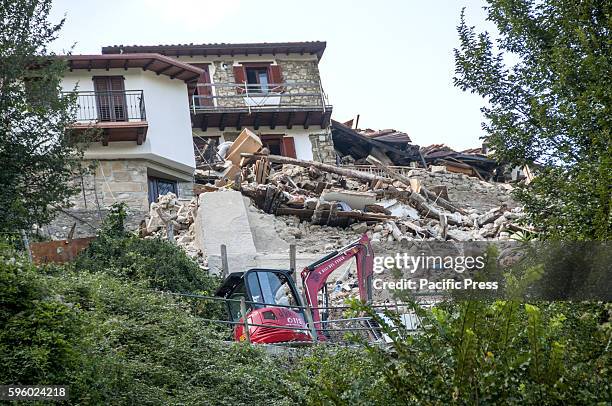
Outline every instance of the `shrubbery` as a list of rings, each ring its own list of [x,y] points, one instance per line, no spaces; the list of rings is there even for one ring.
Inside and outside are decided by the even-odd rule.
[[[2,365],[0,369],[0,379],[1,383],[22,382],[45,384],[70,381],[73,373],[81,368],[83,359],[80,354],[83,350],[84,342],[81,337],[86,331],[86,325],[83,314],[74,304],[63,301],[50,287],[49,280],[46,276],[41,274],[24,259],[16,258],[11,251],[3,247],[0,251],[0,358]]]
[[[0,384],[70,384],[70,399],[73,404],[148,404],[152,405],[191,404],[289,404],[285,389],[292,384],[287,379],[287,369],[283,358],[271,359],[259,348],[224,342],[227,331],[203,322],[200,316],[217,318],[219,309],[213,306],[198,306],[174,296],[154,292],[151,288],[178,291],[201,291],[207,294],[216,287],[217,280],[207,275],[177,247],[165,241],[153,240],[138,240],[112,225],[122,211],[117,211],[110,219],[100,237],[75,263],[64,266],[34,267],[8,249],[0,248],[0,358],[3,364],[0,374]]]
[[[610,347],[612,339],[611,304],[594,303],[551,303],[527,304],[516,301],[460,301],[440,304],[431,310],[414,307],[425,327],[416,334],[393,329],[369,308],[356,303],[354,311],[371,314],[382,326],[392,342],[390,346],[366,345],[343,348],[325,346],[304,350],[297,357],[268,356],[258,347],[228,343],[228,329],[206,323],[201,319],[222,317],[218,308],[158,292],[154,290],[211,292],[219,281],[208,276],[176,246],[161,240],[139,240],[122,231],[120,209],[111,216],[99,239],[74,263],[63,266],[34,267],[9,250],[0,246],[0,384],[69,384],[72,404],[209,404],[222,405],[245,404],[373,404],[386,405],[409,404],[609,404],[612,377]],[[386,316],[400,324],[392,313]]]
[[[428,312],[415,306],[425,328],[417,334],[393,329],[367,307],[357,306],[360,311],[366,311],[384,326],[392,342],[390,347],[366,346],[366,350],[358,349],[316,354],[301,361],[296,377],[303,386],[303,399],[309,404],[378,404],[382,405],[413,404],[512,404],[545,405],[574,404],[610,404],[612,389],[612,360],[610,356],[612,305],[599,303],[542,303],[537,306],[509,301],[467,301],[455,304],[443,304]],[[399,325],[399,320],[392,314],[386,314]]]
[[[115,205],[111,209],[100,234],[73,264],[74,268],[80,271],[101,272],[124,280],[144,282],[149,288],[175,292],[200,292],[204,294],[212,294],[219,283],[218,279],[210,276],[206,273],[180,249],[166,240],[156,239],[140,239],[124,230],[125,205]]]

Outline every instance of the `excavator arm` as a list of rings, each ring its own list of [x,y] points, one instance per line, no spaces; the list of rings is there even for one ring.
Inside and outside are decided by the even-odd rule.
[[[370,302],[372,299],[372,283],[374,256],[368,236],[364,233],[360,239],[328,255],[303,269],[301,273],[302,283],[307,303],[312,308],[312,313],[313,321],[317,329],[321,328],[321,313],[318,307],[318,294],[326,285],[327,280],[330,274],[355,256],[356,261],[358,284],[360,299],[365,302]]]

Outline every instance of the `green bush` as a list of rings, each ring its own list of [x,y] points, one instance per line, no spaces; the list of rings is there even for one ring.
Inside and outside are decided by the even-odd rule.
[[[80,355],[84,344],[82,337],[86,330],[86,323],[78,307],[64,301],[49,288],[48,278],[41,274],[24,259],[14,257],[12,253],[0,251],[0,359],[2,363],[0,370],[0,381],[4,384],[61,384],[69,380],[73,373],[82,367],[83,359]]]
[[[102,272],[124,280],[135,281],[144,281],[149,288],[175,292],[199,292],[206,295],[212,294],[220,282],[218,278],[212,277],[200,268],[196,262],[189,258],[181,248],[165,240],[157,239],[141,239],[124,231],[123,222],[125,215],[125,206],[116,204],[112,209],[99,236],[90,245],[76,260],[73,264],[74,269],[81,271],[87,271],[95,273]]]
[[[75,271],[70,267],[37,268],[29,265],[26,261],[3,256],[0,265],[0,359],[4,367],[0,370],[0,381],[4,384],[65,384],[70,386],[70,404],[160,405],[197,404],[231,405],[236,404],[290,404],[284,390],[289,384],[286,361],[281,358],[271,359],[260,349],[242,344],[224,342],[225,333],[204,322],[194,314],[191,304],[172,296],[146,290],[146,281],[131,282],[100,272]]]
[[[190,306],[172,297],[147,292],[136,284],[128,283],[103,274],[74,273],[55,280],[57,290],[63,297],[85,311],[88,320],[95,327],[88,339],[91,344],[87,356],[91,361],[81,375],[78,387],[90,388],[80,393],[73,393],[75,400],[104,404],[228,404],[262,404],[270,400],[280,405],[286,400],[280,389],[285,373],[260,350],[240,344],[224,343],[222,334],[191,314]]]
[[[509,301],[467,301],[458,303],[446,303],[426,311],[415,305],[424,327],[416,334],[400,329],[394,329],[366,306],[356,305],[357,310],[367,312],[381,324],[391,340],[390,346],[366,345],[366,350],[356,349],[330,352],[318,356],[314,361],[307,358],[299,364],[297,375],[307,404],[374,404],[378,405],[467,404],[512,404],[519,405],[610,404],[612,375],[610,352],[612,308],[611,304],[552,302],[535,305]],[[395,325],[400,325],[398,318],[390,313]]]

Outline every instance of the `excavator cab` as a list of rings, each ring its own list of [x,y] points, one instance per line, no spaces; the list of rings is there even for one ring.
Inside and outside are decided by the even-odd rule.
[[[272,343],[306,341],[313,341],[307,327],[301,301],[290,271],[254,268],[244,272],[235,272],[228,275],[215,295],[228,299],[226,303],[229,319],[234,322],[239,322],[234,329],[234,338],[238,341],[247,340],[240,307],[240,300],[244,298],[247,312],[247,320],[249,324],[249,336],[252,343]]]

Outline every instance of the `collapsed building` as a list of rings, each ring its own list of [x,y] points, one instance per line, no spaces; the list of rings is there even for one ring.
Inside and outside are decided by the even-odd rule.
[[[235,189],[251,200],[254,208],[281,220],[272,223],[289,226],[293,233],[278,231],[292,241],[322,228],[329,234],[370,231],[375,241],[402,241],[408,238],[454,240],[504,238],[520,227],[514,223],[520,215],[508,194],[509,186],[488,181],[502,179],[495,174],[499,167],[483,150],[457,152],[443,146],[420,148],[403,131],[358,129],[356,124],[331,120],[332,107],[321,84],[318,65],[325,49],[325,42],[284,43],[121,46],[104,47],[100,55],[66,55],[69,68],[61,85],[68,92],[76,92],[78,108],[73,130],[97,129],[101,135],[85,150],[86,168],[74,179],[81,192],[72,199],[73,207],[61,208],[56,220],[37,231],[52,239],[95,236],[110,204],[123,201],[129,208],[128,226],[145,237],[165,236],[186,247],[192,257],[207,257],[195,242],[195,219],[201,194]]]
[[[344,167],[269,154],[256,135],[245,129],[229,151],[223,167],[231,169],[231,176],[218,178],[200,186],[196,194],[200,196],[231,190],[239,191],[260,212],[283,220],[269,223],[283,239],[292,243],[308,242],[303,250],[320,253],[331,242],[322,235],[309,236],[321,232],[333,234],[336,241],[341,243],[364,232],[370,233],[374,243],[406,242],[410,240],[453,241],[474,241],[508,239],[514,232],[531,231],[518,223],[523,215],[521,209],[511,197],[511,184],[489,182],[434,166],[428,168],[404,167],[400,170],[387,166],[371,155],[366,158],[372,165]],[[192,244],[195,239],[191,219],[184,227],[176,223],[175,230],[190,230],[191,237],[176,236],[176,242]],[[158,220],[150,220],[145,235],[166,230]],[[162,218],[158,205],[153,204],[150,217]],[[209,230],[214,233],[232,233],[240,230]],[[189,204],[193,207],[199,204],[195,197]],[[175,220],[181,218],[176,209]],[[156,225],[156,229],[151,230],[151,225]],[[190,216],[183,216],[183,222]]]

